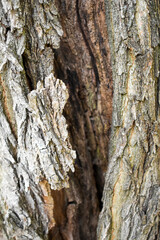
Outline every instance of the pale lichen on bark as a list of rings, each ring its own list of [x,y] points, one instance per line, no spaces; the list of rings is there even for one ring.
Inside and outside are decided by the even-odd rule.
[[[154,1],[140,0],[136,1],[106,0],[106,7],[107,11],[106,14],[111,46],[114,89],[112,132],[110,147],[109,165],[106,176],[103,198],[103,209],[100,215],[98,230],[98,240],[110,239],[125,240],[133,239],[144,240],[159,239],[160,235],[160,230],[159,226],[160,218],[160,174],[159,176],[160,168],[159,162],[160,154],[160,126],[159,91],[159,64],[158,60],[159,50],[159,34],[158,29],[160,25],[159,18],[160,5],[158,1]]]
[[[57,12],[53,1],[45,1],[41,0],[32,2],[31,1],[9,0],[1,1],[0,2],[0,79],[1,84],[0,89],[0,142],[1,146],[0,159],[0,208],[1,224],[8,239],[28,239],[33,240],[44,239],[48,239],[47,235],[50,228],[54,227],[54,219],[53,214],[46,205],[50,203],[50,209],[54,212],[54,203],[51,199],[51,189],[60,189],[68,186],[68,171],[74,171],[75,150],[73,151],[69,141],[66,122],[63,116],[63,109],[68,97],[68,93],[66,87],[62,81],[54,77],[54,69],[53,62],[54,58],[53,49],[59,46],[60,37],[63,33],[57,17]]]

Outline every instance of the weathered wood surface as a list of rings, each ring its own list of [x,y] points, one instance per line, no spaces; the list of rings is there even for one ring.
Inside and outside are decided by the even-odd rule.
[[[100,216],[98,231],[98,240],[115,239],[138,239],[144,240],[159,239],[160,187],[160,122],[159,37],[159,15],[160,10],[159,1],[139,0],[106,0],[104,6],[104,0],[58,0],[54,1],[48,0],[25,1],[19,0],[0,0],[0,142],[1,146],[0,159],[0,207],[1,227],[0,239],[26,239],[79,240],[84,239],[91,240],[96,239],[96,230],[98,217],[101,207],[101,198],[104,181],[104,173],[107,167],[108,151],[112,109],[112,74],[110,62],[110,57],[112,62],[114,89],[112,131],[110,146],[109,166],[107,170],[106,182],[103,197],[103,209]],[[77,156],[74,166],[75,153],[72,148],[76,150]],[[69,184],[69,188],[59,190]],[[69,139],[68,135],[66,121],[68,125]],[[110,42],[110,48],[108,42],[108,37]],[[70,170],[75,171],[74,175]]]
[[[60,37],[63,33],[57,17],[57,11],[53,1],[15,1],[1,0],[0,5],[0,96],[0,143],[1,147],[0,156],[0,204],[1,226],[9,239],[31,239],[29,240],[48,239],[48,231],[53,228],[55,224],[54,213],[54,201],[51,195],[51,189],[60,189],[68,186],[68,174],[69,170],[74,171],[73,162],[76,156],[69,142],[66,121],[62,114],[66,102],[68,97],[68,93],[64,83],[54,77],[54,58],[53,49],[59,47]]]
[[[63,218],[59,226],[59,230],[61,234],[61,239],[74,239],[78,240],[83,239],[91,240],[96,239],[96,232],[98,217],[102,206],[101,199],[104,183],[104,178],[107,165],[108,153],[108,146],[112,113],[112,78],[110,60],[110,51],[108,41],[107,29],[105,19],[105,10],[104,1],[88,0],[57,0],[56,3],[60,21],[64,33],[61,39],[60,48],[55,50],[55,68],[56,76],[64,81],[69,91],[69,97],[64,113],[67,121],[71,144],[77,153],[77,158],[75,164],[75,173],[70,176],[70,188],[64,190],[64,202],[63,204],[66,208],[67,217]],[[66,199],[68,200],[66,205]]]
[[[67,239],[95,239],[98,216],[101,208],[101,199],[104,182],[104,175],[107,164],[109,135],[110,131],[112,106],[112,80],[108,39],[105,23],[105,14],[104,1],[90,1],[78,0],[70,1],[66,0],[56,1],[59,17],[53,1],[38,0],[34,1],[9,0],[5,1],[0,0],[0,47],[1,53],[0,57],[1,125],[1,141],[2,145],[1,152],[0,172],[1,224],[9,239],[54,239],[58,240]],[[75,156],[68,139],[67,127],[62,113],[68,94],[65,85],[58,78],[62,79],[69,91],[69,98],[64,111],[68,126],[71,144],[77,152],[74,175],[70,172],[69,189],[59,189],[68,186],[68,170],[74,170],[73,163]]]
[[[159,34],[160,20],[160,5],[159,1],[137,0],[138,1],[131,0],[127,1],[121,0],[106,0],[106,14],[110,40],[114,86],[114,90],[112,131],[110,147],[109,165],[106,176],[103,198],[103,209],[100,215],[98,230],[98,240],[116,239],[119,240],[147,240],[160,239],[160,79],[159,75],[160,65],[160,38]]]

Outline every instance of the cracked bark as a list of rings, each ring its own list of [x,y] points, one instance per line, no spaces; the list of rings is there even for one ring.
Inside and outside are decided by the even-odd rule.
[[[105,14],[103,0],[96,4],[96,1],[57,1],[56,3],[59,14],[59,18],[53,1],[13,1],[0,1],[1,31],[0,39],[1,55],[0,61],[1,73],[1,136],[1,141],[4,145],[1,154],[1,227],[9,239],[95,239],[97,222],[101,204],[101,199],[104,181],[104,174],[106,167],[108,140],[110,130],[112,105],[112,86],[109,48],[105,23]],[[69,92],[69,98],[64,113],[67,122],[70,140],[67,133],[65,120],[62,113]],[[73,162],[75,154],[71,147],[70,142],[78,154],[73,168]],[[58,78],[62,79],[68,89],[68,94],[64,84]],[[68,177],[70,177],[69,188],[61,189],[68,186]],[[70,168],[73,172],[75,166],[75,173],[71,174]],[[13,185],[9,182],[11,178]]]
[[[3,231],[8,239],[48,239],[48,233],[55,227],[55,215],[53,190],[58,190],[68,186],[68,173],[70,170],[74,171],[73,163],[76,156],[70,144],[68,136],[66,121],[62,113],[66,102],[68,98],[68,92],[64,83],[60,80],[54,77],[54,57],[52,48],[57,48],[59,45],[60,37],[63,33],[57,17],[57,11],[52,1],[21,2],[22,1],[0,1],[0,16],[1,20],[0,33],[0,48],[1,52],[0,59],[0,93],[1,97],[0,106],[0,141],[2,148],[0,155],[0,185],[1,227]],[[3,235],[0,239],[6,239]]]
[[[107,167],[108,149],[108,142],[111,122],[112,102],[112,79],[110,61],[110,55],[107,32],[105,25],[105,9],[103,1],[77,1],[61,0],[56,2],[60,20],[64,33],[61,39],[60,48],[55,50],[55,68],[56,76],[64,81],[69,90],[69,100],[65,108],[64,114],[67,120],[71,143],[77,154],[77,158],[75,166],[76,170],[74,176],[70,176],[70,189],[64,191],[70,200],[77,203],[68,206],[67,215],[70,220],[64,229],[68,232],[66,239],[96,239],[96,232],[98,216],[102,205],[101,200],[104,182],[104,173]]]
[[[0,155],[0,226],[1,230],[0,239],[35,239],[61,240],[126,239],[159,239],[159,208],[160,186],[159,181],[160,135],[159,86],[160,82],[159,73],[159,14],[160,8],[158,0],[151,1],[145,0],[130,1],[120,0],[91,0],[38,0],[34,1],[10,0],[0,0],[0,7],[0,119],[0,141],[2,148]],[[114,83],[112,127],[109,152],[109,166],[107,166],[108,158],[108,146],[111,126],[112,104],[112,70]],[[104,183],[104,175],[107,170],[103,198],[103,209],[101,199]],[[97,237],[96,234],[97,224],[100,210],[100,214]]]
[[[109,164],[106,175],[103,199],[103,208],[100,216],[98,228],[98,240],[111,239],[124,240],[137,239],[141,240],[160,239],[160,230],[159,226],[160,220],[160,180],[159,176],[160,170],[160,129],[159,74],[160,60],[159,43],[160,37],[159,33],[160,21],[160,5],[159,1],[149,1],[145,0],[137,1],[116,1],[106,1],[106,12],[112,57],[112,64],[114,84],[113,115],[112,129],[109,159]]]

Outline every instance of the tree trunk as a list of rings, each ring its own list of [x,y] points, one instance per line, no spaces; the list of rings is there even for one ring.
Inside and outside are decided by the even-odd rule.
[[[60,37],[63,33],[57,17],[57,11],[52,1],[35,1],[34,3],[30,1],[0,1],[1,30],[0,45],[1,54],[0,61],[0,81],[1,85],[0,90],[1,96],[0,109],[0,140],[2,148],[1,154],[0,177],[1,225],[8,239],[48,239],[48,233],[55,225],[54,200],[52,194],[52,189],[58,190],[68,186],[68,173],[70,170],[74,171],[73,161],[76,156],[69,142],[66,121],[62,114],[66,102],[68,97],[68,93],[64,83],[54,77],[54,59],[53,48],[59,47]]]
[[[91,240],[96,239],[96,230],[98,218],[101,207],[101,202],[108,152],[108,142],[111,122],[112,102],[112,81],[108,40],[105,25],[105,10],[103,1],[68,1],[56,1],[59,17],[53,1],[26,1],[0,1],[1,31],[0,39],[1,57],[0,61],[1,75],[1,143],[3,147],[1,153],[0,189],[1,211],[1,225],[8,239],[86,239]],[[77,152],[74,167],[73,162],[75,154],[70,145],[65,120],[62,114],[68,95],[65,85],[58,78],[62,79],[68,88],[69,98],[64,113],[67,121],[70,140],[72,147]],[[70,178],[69,183],[69,188],[61,189],[68,186],[68,173]],[[69,173],[70,168],[73,172],[75,167],[75,174]]]
[[[110,0],[54,0],[25,0],[0,0],[0,52],[0,142],[2,146],[0,156],[0,209],[1,227],[0,239],[35,240],[79,240],[110,239],[141,239],[160,239],[159,221],[160,206],[158,201],[160,197],[160,168],[159,164],[160,154],[160,118],[159,39],[159,16],[160,8],[158,0]],[[113,114],[112,113],[112,77],[114,81]],[[112,119],[112,132],[108,151],[108,147]],[[101,210],[97,234],[96,234],[98,218]],[[104,175],[107,170],[104,192]],[[103,210],[101,199],[103,191]],[[109,151],[109,167],[107,166],[108,158]]]
[[[106,175],[103,199],[103,209],[100,215],[98,230],[98,240],[108,239],[127,240],[133,239],[142,240],[160,239],[160,138],[160,80],[159,76],[160,64],[159,40],[160,14],[160,4],[158,0],[149,1],[145,0],[131,1],[106,1],[106,12],[112,57],[112,64],[114,84],[113,114],[111,138],[109,156],[109,164]]]

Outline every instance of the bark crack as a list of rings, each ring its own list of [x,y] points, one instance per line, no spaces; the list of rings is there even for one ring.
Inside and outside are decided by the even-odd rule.
[[[96,80],[97,89],[97,93],[99,88],[100,82],[99,75],[96,63],[96,60],[93,53],[89,43],[87,37],[83,28],[83,27],[80,14],[79,7],[79,0],[76,0],[76,8],[77,18],[81,32],[85,42],[90,55],[93,68]]]

